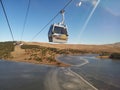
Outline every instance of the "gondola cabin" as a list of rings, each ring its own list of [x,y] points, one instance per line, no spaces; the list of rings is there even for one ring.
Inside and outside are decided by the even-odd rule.
[[[51,25],[51,26],[49,30],[48,35],[49,42],[60,43],[66,43],[68,39],[68,37],[67,26],[62,24],[55,24]]]

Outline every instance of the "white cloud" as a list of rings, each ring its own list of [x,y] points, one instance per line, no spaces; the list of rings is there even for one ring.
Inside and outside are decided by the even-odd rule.
[[[118,13],[113,11],[113,10],[109,8],[106,8],[104,9],[112,15],[115,16],[120,16],[120,15],[119,11]]]
[[[98,1],[99,0],[91,0],[91,3],[95,6]]]
[[[100,0],[80,0],[84,2],[90,2],[93,6],[97,5],[95,4]]]

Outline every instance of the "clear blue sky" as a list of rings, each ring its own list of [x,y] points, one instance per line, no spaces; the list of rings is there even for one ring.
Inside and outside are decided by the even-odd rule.
[[[75,0],[66,8],[65,19],[65,23],[67,24],[68,28],[69,38],[68,43],[74,43],[81,44],[79,43],[86,44],[105,44],[109,43],[120,42],[120,0],[100,0],[100,2],[95,10],[86,27],[84,30],[82,30],[85,23],[92,10],[97,2],[97,0],[82,0],[82,4],[80,7],[75,5],[78,4],[80,0]],[[38,33],[43,26],[48,23],[48,21],[70,0],[31,0],[31,3],[26,25],[25,30],[23,36],[23,41],[30,41],[36,33]],[[23,26],[23,24],[26,12],[28,0],[3,0],[4,5],[8,16],[15,40],[20,40]],[[3,13],[1,5],[0,6],[0,41],[7,41],[12,40],[9,29],[8,28],[5,17]],[[44,42],[48,42],[48,38],[47,35],[50,25],[44,30],[32,41]],[[60,22],[61,20],[61,15],[59,15],[51,24]]]

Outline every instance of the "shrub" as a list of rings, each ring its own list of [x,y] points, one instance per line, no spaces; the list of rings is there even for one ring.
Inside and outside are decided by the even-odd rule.
[[[47,57],[47,60],[50,62],[55,62],[55,59],[54,58],[50,56],[51,57]]]
[[[15,42],[0,42],[0,59],[6,59],[11,57],[11,54],[10,54],[13,50],[14,52],[14,47],[13,43]]]
[[[30,58],[29,56],[28,60],[32,60],[31,56]]]
[[[120,53],[112,53],[110,56],[110,58],[115,59],[120,59]]]
[[[30,49],[41,48],[39,46],[35,45],[22,45],[21,48],[24,49]]]
[[[42,59],[40,57],[36,57],[35,60],[38,61],[42,62]]]
[[[59,62],[57,62],[58,67],[61,63]]]

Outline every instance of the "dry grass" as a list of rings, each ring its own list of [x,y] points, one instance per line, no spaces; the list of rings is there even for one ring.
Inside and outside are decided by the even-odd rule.
[[[65,66],[71,66],[66,64],[56,61],[54,58],[56,57],[52,55],[54,54],[55,55],[57,55],[53,52],[49,52],[49,54],[47,51],[45,55],[42,55],[41,50],[37,48],[35,49],[21,49],[21,46],[17,45],[16,47],[15,45],[15,48],[13,52],[11,52],[11,54],[13,58],[8,58],[8,60],[10,60],[18,62],[25,62],[37,64],[45,64],[50,65]],[[50,57],[50,61],[49,58],[48,57]],[[36,51],[37,50],[39,51]],[[52,56],[52,59],[51,57]]]
[[[115,46],[117,45],[83,45],[67,44],[55,44],[47,43],[31,42],[24,42],[25,45],[36,45],[46,47],[52,48],[56,48],[60,50],[65,49],[69,49],[67,50],[72,49],[79,50],[84,52],[93,53],[100,53],[98,54],[102,53],[106,54],[107,53],[120,53],[120,47],[119,45]],[[20,46],[15,46],[15,48],[13,52],[11,54],[13,57],[11,60],[19,62],[19,61],[22,62],[26,62],[38,64],[46,64],[55,65],[64,66],[68,66],[70,65],[63,64],[57,61],[54,61],[50,62],[46,59],[51,55],[49,54],[55,54],[54,56],[58,55],[53,52],[49,52],[49,50],[45,55],[46,58],[42,58],[41,62],[40,60],[39,60],[34,60],[33,56],[30,60],[29,58],[35,54],[37,54],[37,57],[39,57],[39,59],[41,58],[41,55],[37,53],[41,53],[39,52],[35,53],[37,52],[35,52],[31,49],[26,49],[28,50],[23,49],[22,50]],[[99,58],[108,58],[108,56],[102,56]],[[73,53],[68,53],[71,54]]]
[[[114,45],[110,44],[112,45],[90,45],[76,44],[56,44],[46,43],[32,42],[25,42],[25,44],[30,45],[37,45],[41,46],[54,48],[65,49],[76,49],[84,51],[93,52],[97,52],[95,53],[100,52],[107,52],[112,53],[117,52],[115,53],[120,53],[120,45],[117,45],[117,46],[113,44]]]

